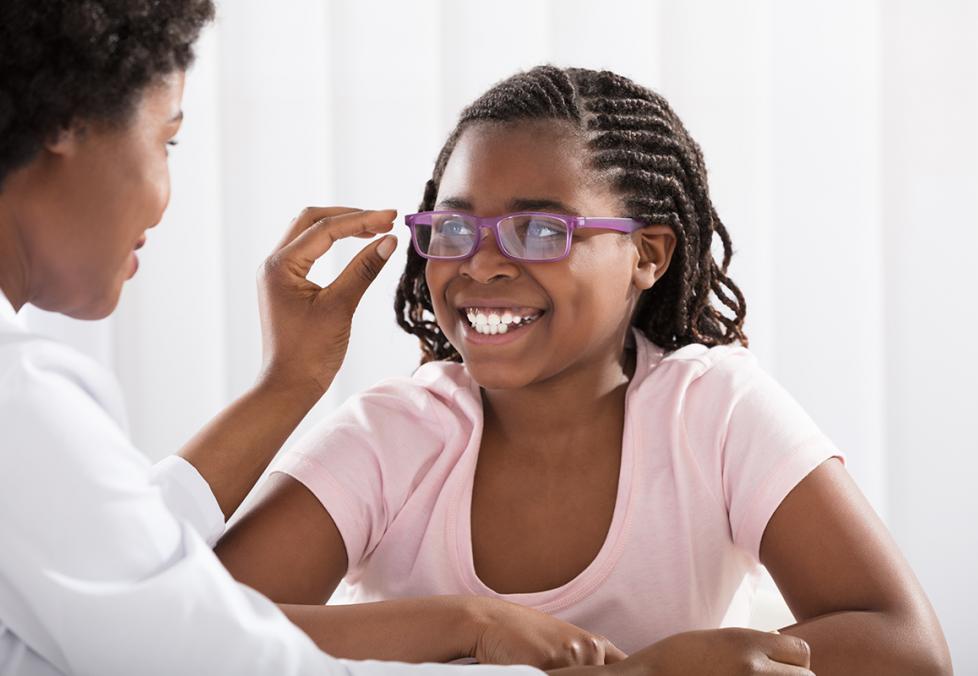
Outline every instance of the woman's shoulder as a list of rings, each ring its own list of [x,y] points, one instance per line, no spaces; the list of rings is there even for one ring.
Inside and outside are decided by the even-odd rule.
[[[90,357],[65,344],[48,337],[29,332],[21,327],[0,326],[0,408],[7,410],[13,404],[31,407],[38,411],[52,412],[54,402],[83,404],[87,405],[93,403],[122,428],[126,428],[126,416],[121,390],[114,376],[107,369]]]

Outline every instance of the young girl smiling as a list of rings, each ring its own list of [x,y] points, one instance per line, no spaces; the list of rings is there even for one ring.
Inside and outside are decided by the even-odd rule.
[[[333,655],[434,661],[472,655],[481,661],[523,661],[542,666],[612,662],[631,652],[654,674],[753,674],[950,673],[946,643],[931,606],[885,528],[845,471],[840,452],[746,350],[744,295],[727,275],[732,243],[710,201],[701,151],[662,97],[614,73],[541,67],[501,82],[466,109],[438,158],[419,213],[408,217],[413,245],[396,299],[397,321],[420,340],[424,363],[411,378],[386,381],[349,401],[286,455],[256,505],[227,535],[216,551],[235,576],[283,604],[291,617]],[[746,626],[752,591],[762,563],[769,569],[798,622],[777,635],[729,627]],[[354,590],[356,605],[320,608],[344,575]]]

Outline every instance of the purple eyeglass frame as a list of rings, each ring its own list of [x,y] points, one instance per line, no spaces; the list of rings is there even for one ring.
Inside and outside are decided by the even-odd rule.
[[[440,215],[453,215],[465,217],[474,221],[479,232],[487,228],[492,232],[500,252],[506,258],[521,262],[557,262],[569,257],[574,229],[606,229],[628,234],[642,228],[645,224],[634,219],[615,217],[590,217],[530,211],[514,212],[499,216],[477,217],[464,212],[448,210],[422,212],[406,215],[404,219],[411,232],[412,245],[417,254],[426,260],[445,261],[457,261],[466,260],[474,256],[481,246],[483,238],[479,235],[472,250],[466,254],[458,256],[432,256],[422,252],[418,243],[415,228],[416,224],[431,225],[432,217]],[[499,232],[499,224],[502,220],[517,216],[538,216],[552,218],[563,222],[567,227],[566,245],[563,254],[555,258],[540,259],[519,257],[511,254],[504,249]]]

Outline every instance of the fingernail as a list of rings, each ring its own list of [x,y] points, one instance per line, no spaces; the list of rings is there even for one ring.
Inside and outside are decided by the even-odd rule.
[[[385,260],[389,259],[396,247],[397,241],[396,237],[389,237],[384,238],[378,246],[377,248],[377,252],[380,257]]]

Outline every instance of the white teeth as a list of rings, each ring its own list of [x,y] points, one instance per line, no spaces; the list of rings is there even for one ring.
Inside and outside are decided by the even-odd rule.
[[[466,318],[475,331],[484,335],[492,335],[505,334],[511,329],[515,330],[530,323],[538,318],[541,314],[534,314],[527,316],[516,315],[511,310],[505,310],[500,313],[494,311],[484,312],[476,308],[464,309]]]

